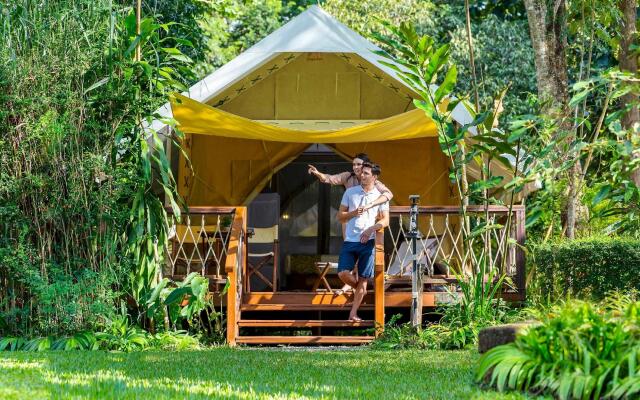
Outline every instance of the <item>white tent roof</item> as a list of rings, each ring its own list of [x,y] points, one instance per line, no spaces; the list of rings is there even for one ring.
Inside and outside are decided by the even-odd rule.
[[[380,56],[375,55],[372,51],[381,49],[367,40],[340,22],[316,5],[312,5],[308,9],[268,36],[235,58],[192,86],[184,95],[200,102],[208,101],[245,76],[281,53],[319,52],[332,53],[355,53],[392,77],[402,84],[408,87],[397,75],[395,71],[380,63]],[[471,122],[472,118],[464,106],[460,103],[453,113],[453,117],[458,123],[465,124]],[[155,112],[164,117],[172,117],[171,106],[167,103]],[[165,126],[161,121],[153,121],[152,129],[159,130]]]

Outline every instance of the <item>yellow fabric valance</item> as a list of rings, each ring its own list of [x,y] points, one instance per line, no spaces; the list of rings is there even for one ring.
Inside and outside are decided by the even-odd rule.
[[[425,204],[449,205],[453,199],[448,178],[448,160],[439,148],[435,124],[427,118],[422,110],[414,110],[370,123],[338,130],[310,131],[288,129],[251,120],[211,107],[180,95],[176,95],[171,100],[174,116],[185,136],[182,146],[190,161],[180,155],[179,182],[179,192],[189,205],[230,205],[247,204],[265,185],[274,174],[297,157],[312,143],[324,143],[348,159],[359,152],[366,152],[383,167],[381,180],[395,193],[394,204],[405,205],[410,194],[420,194]]]
[[[179,94],[175,94],[171,99],[171,103],[174,117],[178,122],[180,130],[185,133],[209,135],[231,138],[257,140],[272,142],[301,143],[362,143],[437,137],[437,130],[434,122],[425,115],[424,111],[417,109],[413,110],[381,120],[337,130],[297,130],[275,126],[255,121],[222,111]]]

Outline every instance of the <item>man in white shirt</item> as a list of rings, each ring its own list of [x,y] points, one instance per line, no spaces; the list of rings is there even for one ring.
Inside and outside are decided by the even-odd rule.
[[[349,316],[350,321],[361,321],[357,314],[359,307],[366,292],[367,283],[368,279],[373,277],[375,258],[375,233],[389,224],[389,209],[388,202],[381,205],[369,207],[381,194],[374,185],[381,171],[378,165],[367,162],[363,164],[360,179],[360,185],[345,190],[337,216],[339,221],[346,224],[345,237],[339,258],[338,267],[338,275],[342,281],[355,289],[353,304]],[[351,273],[357,262],[358,268],[358,279]]]

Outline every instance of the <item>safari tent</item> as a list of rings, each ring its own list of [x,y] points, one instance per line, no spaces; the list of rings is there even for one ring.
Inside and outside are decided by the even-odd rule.
[[[417,95],[372,52],[379,48],[314,5],[304,12],[190,88],[188,92],[174,95],[158,112],[165,117],[174,117],[184,137],[181,150],[167,148],[181,194],[190,210],[174,230],[174,247],[168,257],[174,276],[180,259],[189,271],[197,270],[226,282],[233,278],[227,306],[238,310],[230,319],[231,343],[265,340],[239,334],[241,329],[268,325],[262,320],[239,318],[260,311],[336,311],[349,300],[344,296],[332,296],[330,265],[341,244],[341,228],[334,218],[343,189],[321,184],[307,174],[307,164],[314,164],[323,172],[334,173],[351,170],[350,158],[363,151],[382,167],[381,180],[394,192],[391,213],[395,221],[384,236],[379,235],[374,297],[368,300],[378,322],[384,322],[385,301],[395,307],[407,307],[410,293],[390,290],[389,266],[405,266],[406,251],[405,234],[409,195],[420,195],[424,255],[435,291],[425,297],[425,305],[435,305],[445,286],[455,284],[449,270],[434,270],[439,261],[447,265],[465,256],[455,252],[459,236],[456,193],[449,179],[449,161],[439,148],[435,124],[412,104]],[[523,277],[523,255],[514,247],[509,253],[495,256],[509,258],[513,276]],[[307,281],[293,278],[302,259],[297,255],[314,258]],[[517,229],[511,231],[517,240],[524,241],[523,208],[514,208]],[[454,119],[462,125],[471,121],[469,113],[460,105],[454,111]],[[251,232],[255,237],[269,237],[252,248]],[[493,207],[497,219],[506,216],[506,209]],[[152,127],[157,130],[168,129],[157,120]],[[319,324],[315,328],[331,328],[331,324]],[[252,261],[251,254],[267,257]],[[220,220],[225,214],[229,217],[226,225]],[[507,174],[496,165],[496,174]],[[404,276],[400,267],[398,280]]]

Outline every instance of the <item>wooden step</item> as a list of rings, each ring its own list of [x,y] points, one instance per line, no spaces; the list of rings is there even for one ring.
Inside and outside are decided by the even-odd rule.
[[[347,309],[351,306],[352,294],[343,295],[339,295],[327,293],[309,292],[252,292],[243,294],[242,306],[264,305],[268,305],[272,308],[262,308],[258,309],[250,307],[242,310],[248,310],[257,311],[262,310],[267,311],[292,310],[297,311],[320,310],[338,310]],[[411,292],[397,292],[387,291],[385,294],[385,307],[410,307],[411,303]],[[430,292],[426,291],[423,295],[423,305],[426,307],[432,307],[437,305],[436,296],[441,296],[444,292]],[[374,298],[373,293],[368,293],[364,298],[361,309],[374,309]],[[292,306],[296,308],[283,308],[283,305]]]
[[[358,345],[369,343],[374,340],[374,336],[238,336],[236,339],[237,343],[242,344],[328,344]]]
[[[350,304],[241,304],[241,311],[321,311],[344,310],[350,310],[351,306]],[[362,310],[374,310],[374,305],[370,304],[362,304],[359,309]]]
[[[343,327],[347,328],[356,327],[374,327],[374,321],[370,320],[364,320],[359,322],[355,322],[347,320],[313,320],[299,319],[297,320],[242,320],[238,321],[239,327],[283,327],[300,328],[323,327]]]

